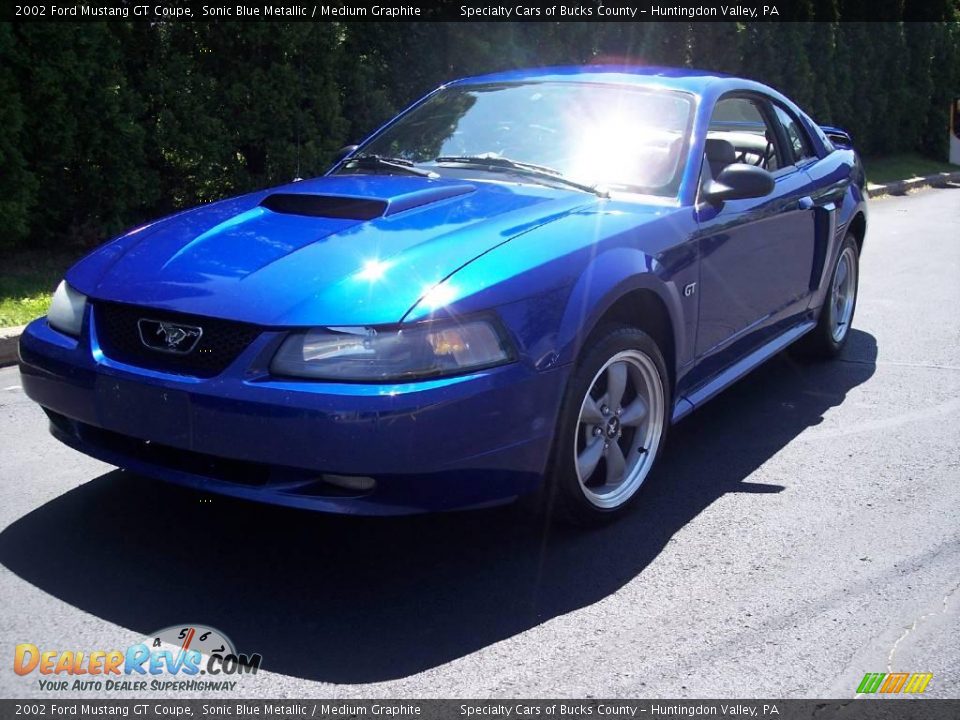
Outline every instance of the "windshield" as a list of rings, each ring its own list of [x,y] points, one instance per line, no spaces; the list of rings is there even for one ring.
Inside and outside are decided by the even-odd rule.
[[[570,180],[607,189],[670,196],[675,195],[684,163],[684,144],[691,118],[692,104],[689,96],[677,92],[584,83],[541,82],[535,83],[458,86],[443,89],[406,114],[356,153],[406,161],[445,175],[449,168],[464,167],[457,159],[499,158],[549,169]]]

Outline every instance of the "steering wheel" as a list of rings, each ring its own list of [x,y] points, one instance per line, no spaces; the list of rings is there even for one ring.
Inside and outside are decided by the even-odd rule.
[[[774,148],[773,143],[768,141],[763,153],[759,157],[759,159],[753,164],[759,167],[766,167],[766,166],[772,158],[774,154]]]
[[[763,152],[758,152],[754,150],[740,150],[735,159],[739,163],[750,164],[759,167],[765,167],[774,154],[774,148],[772,143],[768,141]]]

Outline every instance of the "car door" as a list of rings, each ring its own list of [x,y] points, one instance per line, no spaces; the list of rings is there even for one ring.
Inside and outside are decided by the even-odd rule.
[[[724,97],[716,104],[708,133],[708,144],[732,143],[736,156],[726,159],[760,165],[773,174],[776,188],[770,195],[760,198],[727,201],[717,204],[702,202],[697,205],[700,256],[699,319],[695,351],[705,375],[722,369],[790,324],[790,319],[805,310],[814,258],[814,219],[810,177],[798,165],[769,100],[752,93]],[[703,181],[708,180],[722,169],[722,165],[704,156]]]

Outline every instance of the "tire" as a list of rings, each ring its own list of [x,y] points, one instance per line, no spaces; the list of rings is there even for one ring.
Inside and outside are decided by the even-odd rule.
[[[843,349],[848,339],[856,308],[858,293],[859,267],[859,255],[858,246],[853,235],[849,233],[845,238],[831,272],[827,296],[821,309],[816,327],[801,339],[796,346],[799,355],[814,360],[825,360],[835,358]]]
[[[571,376],[561,411],[546,486],[545,509],[548,516],[581,525],[599,524],[621,515],[636,498],[660,455],[667,433],[671,404],[669,377],[661,350],[650,336],[638,329],[613,325],[592,334]]]

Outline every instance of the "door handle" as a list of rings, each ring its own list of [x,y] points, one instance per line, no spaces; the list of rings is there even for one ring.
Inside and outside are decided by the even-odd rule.
[[[814,202],[812,198],[808,196],[806,196],[799,199],[798,204],[798,209],[803,210],[811,210],[814,206]]]

